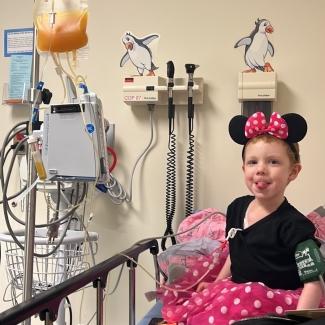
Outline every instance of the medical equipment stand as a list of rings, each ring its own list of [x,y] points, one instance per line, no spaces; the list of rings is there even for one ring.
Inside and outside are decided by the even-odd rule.
[[[23,301],[29,300],[32,296],[33,267],[34,243],[35,218],[36,212],[36,186],[29,191],[26,197],[26,211],[25,234],[25,240],[24,273]],[[31,82],[32,86],[36,85],[39,80],[39,54],[38,54],[35,46],[37,33],[36,27],[34,24],[34,38],[32,70],[32,75]],[[27,187],[31,186],[35,181],[37,177],[36,171],[33,159],[29,147],[28,150],[29,151],[28,158],[28,166]],[[36,89],[32,88],[31,91],[31,96],[30,100],[32,104],[30,105],[32,113],[33,107],[33,103],[39,99],[34,96],[38,96],[37,92],[32,92]],[[24,325],[30,325],[31,321],[30,318],[24,322]],[[32,123],[29,123],[29,135],[32,131]]]

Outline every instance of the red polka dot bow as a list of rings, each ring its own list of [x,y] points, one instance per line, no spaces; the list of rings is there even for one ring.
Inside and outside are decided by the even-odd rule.
[[[286,121],[281,117],[279,113],[275,112],[272,113],[269,124],[267,124],[264,113],[260,112],[257,112],[249,117],[245,125],[245,136],[250,139],[259,135],[267,133],[278,138],[282,139],[286,139],[288,136],[288,127]]]

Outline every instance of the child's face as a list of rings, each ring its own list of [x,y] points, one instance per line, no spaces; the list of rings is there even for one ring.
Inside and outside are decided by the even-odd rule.
[[[301,165],[297,163],[293,164],[292,163],[289,158],[286,144],[281,140],[274,138],[274,140],[266,142],[265,140],[261,139],[254,142],[250,142],[246,145],[243,166],[245,181],[247,187],[255,197],[260,199],[277,200],[283,199],[285,190],[290,181],[295,179],[301,169]]]

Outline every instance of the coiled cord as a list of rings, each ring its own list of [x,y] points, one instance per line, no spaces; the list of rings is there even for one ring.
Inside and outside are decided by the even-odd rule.
[[[169,150],[168,154],[167,155],[167,172],[166,193],[166,216],[172,216],[175,214],[176,204],[176,136],[174,133],[170,135]]]
[[[187,152],[187,159],[186,180],[186,187],[185,208],[185,215],[186,217],[193,213],[193,205],[194,201],[193,197],[194,185],[194,135],[192,134],[193,128],[193,119],[189,119],[189,148]]]
[[[165,207],[166,215],[166,228],[164,236],[169,235],[173,235],[172,223],[176,208],[176,136],[172,131],[169,136],[169,146],[168,144],[169,151],[167,154],[167,165],[166,188],[166,209]],[[162,250],[166,250],[166,238],[164,238],[161,243]],[[174,236],[171,237],[172,245],[176,244],[176,240]]]
[[[164,250],[166,250],[166,241],[168,237],[171,239],[172,245],[176,245],[176,239],[172,227],[172,223],[176,208],[176,136],[174,133],[175,105],[173,101],[174,73],[175,69],[173,61],[167,61],[167,72],[168,82],[167,86],[168,94],[168,114],[169,130],[168,147],[169,151],[167,154],[167,163],[166,196],[166,205],[165,209],[166,215],[166,229],[164,234],[164,238],[162,238],[161,247]]]

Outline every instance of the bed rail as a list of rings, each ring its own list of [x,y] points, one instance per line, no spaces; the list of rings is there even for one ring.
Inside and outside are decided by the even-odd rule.
[[[97,290],[97,325],[103,325],[103,309],[104,289],[106,285],[108,273],[112,270],[126,262],[129,269],[129,325],[135,325],[135,270],[136,264],[128,259],[126,256],[132,257],[137,262],[138,256],[145,251],[149,250],[153,256],[156,270],[156,277],[158,276],[157,267],[157,255],[159,251],[159,246],[157,240],[145,240],[140,243],[135,244],[122,252],[113,256],[78,275],[67,280],[43,292],[36,295],[30,299],[19,304],[5,311],[0,314],[0,325],[15,325],[23,321],[28,319],[34,315],[39,313],[39,319],[47,324],[51,324],[57,319],[58,310],[61,300],[90,283],[93,283],[93,287]]]

